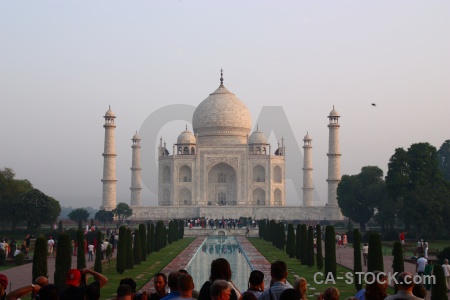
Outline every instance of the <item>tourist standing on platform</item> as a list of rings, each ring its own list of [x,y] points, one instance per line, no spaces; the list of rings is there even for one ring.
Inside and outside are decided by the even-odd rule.
[[[345,249],[347,244],[348,243],[347,236],[345,233],[344,233],[342,237],[342,243],[344,247]]]
[[[287,264],[283,261],[276,261],[271,264],[271,275],[273,283],[269,289],[264,291],[259,298],[261,300],[279,300],[281,293],[285,290],[292,287],[286,284],[286,278],[288,274],[287,271]]]
[[[447,286],[447,290],[450,291],[450,269],[449,260],[447,259],[445,259],[443,264],[442,267],[444,271],[444,274]]]
[[[150,300],[159,300],[167,296],[166,288],[167,284],[167,276],[163,273],[159,273],[155,274],[153,279],[154,281],[154,285],[155,293],[150,294]]]
[[[54,257],[54,246],[55,242],[52,238],[52,236],[49,236],[48,243],[47,241],[48,247],[48,255],[49,257],[52,256]]]
[[[88,261],[94,261],[94,257],[93,256],[95,248],[92,242],[90,242],[88,246]]]
[[[369,246],[368,248],[368,243],[366,242],[362,248],[363,258],[364,262],[364,266],[367,266],[368,254]]]
[[[416,271],[419,276],[422,276],[424,274],[426,265],[427,265],[427,259],[424,258],[422,254],[421,257],[417,260],[416,265]]]

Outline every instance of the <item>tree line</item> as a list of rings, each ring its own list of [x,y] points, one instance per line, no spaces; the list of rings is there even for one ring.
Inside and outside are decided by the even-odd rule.
[[[383,230],[393,230],[397,222],[402,222],[406,231],[414,230],[417,236],[428,235],[434,239],[437,234],[449,234],[450,222],[450,171],[450,140],[446,140],[438,150],[428,143],[417,143],[412,145],[406,150],[402,148],[397,148],[389,160],[387,174],[384,178],[383,170],[376,166],[366,166],[362,168],[360,173],[355,175],[343,175],[337,189],[337,199],[343,215],[360,224],[360,229],[364,233],[366,224],[373,218]]]

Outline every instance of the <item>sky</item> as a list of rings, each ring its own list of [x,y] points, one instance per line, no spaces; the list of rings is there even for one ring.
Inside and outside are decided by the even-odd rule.
[[[438,148],[450,137],[448,116],[450,112],[450,2],[430,0],[386,1],[337,0],[309,1],[171,1],[117,1],[113,0],[41,1],[0,1],[0,168],[14,168],[17,179],[27,179],[38,189],[59,201],[64,206],[97,208],[101,205],[104,139],[103,116],[110,106],[116,115],[117,201],[129,203],[131,178],[131,139],[136,131],[145,132],[145,121],[169,105],[196,106],[219,86],[220,68],[224,69],[224,85],[246,104],[252,116],[253,128],[263,107],[282,107],[295,138],[287,142],[286,165],[301,176],[301,166],[289,166],[289,156],[302,156],[303,137],[308,132],[312,138],[315,196],[314,205],[324,205],[327,198],[328,115],[334,106],[340,115],[341,174],[358,174],[363,166],[378,166],[386,173],[389,159],[399,147],[408,148],[412,143],[427,142]],[[184,120],[171,120],[158,130],[158,137],[142,136],[143,174],[152,174],[150,161],[155,164],[154,148],[162,135],[170,151],[178,135],[187,126],[192,131],[191,123]],[[301,201],[290,178],[287,182],[287,205],[299,205]],[[142,205],[157,205],[157,196],[145,185],[142,191]],[[273,150],[281,137],[272,133],[270,139]],[[150,186],[156,184],[151,175],[142,180]]]

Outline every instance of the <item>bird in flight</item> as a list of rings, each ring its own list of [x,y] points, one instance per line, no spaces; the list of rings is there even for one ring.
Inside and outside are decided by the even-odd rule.
[[[375,107],[376,107],[376,104],[374,103],[370,104]]]

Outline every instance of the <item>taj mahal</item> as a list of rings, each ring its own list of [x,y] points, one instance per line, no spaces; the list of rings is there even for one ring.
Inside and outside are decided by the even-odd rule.
[[[212,218],[228,218],[251,217],[255,219],[298,220],[338,220],[343,218],[337,204],[336,191],[340,179],[339,114],[334,108],[329,114],[328,187],[328,200],[326,206],[312,206],[314,191],[312,171],[312,139],[308,133],[304,138],[303,188],[303,206],[286,206],[285,183],[286,148],[282,138],[276,147],[272,147],[264,133],[257,129],[252,132],[252,122],[250,112],[244,103],[224,86],[222,71],[219,87],[197,106],[192,117],[193,132],[187,129],[180,133],[172,149],[168,149],[165,142],[160,138],[158,149],[158,206],[141,206],[141,182],[140,145],[141,137],[136,133],[132,139],[130,205],[133,210],[132,220],[146,220],[207,217]],[[116,208],[115,136],[115,115],[110,108],[105,115],[105,131],[102,204],[101,208],[109,210]]]

